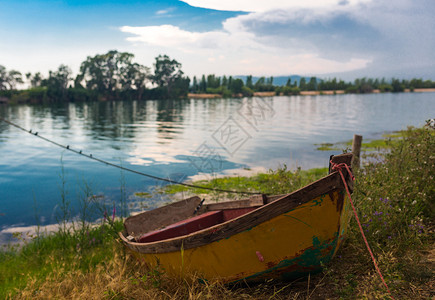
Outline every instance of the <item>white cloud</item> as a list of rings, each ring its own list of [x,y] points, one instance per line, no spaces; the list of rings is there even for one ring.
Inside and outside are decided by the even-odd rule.
[[[156,14],[157,15],[163,15],[168,14],[176,10],[175,7],[169,7],[169,8],[157,11]]]
[[[349,0],[345,1],[335,0],[303,0],[305,1],[297,0],[270,0],[266,1],[262,0],[236,0],[238,1],[230,0],[180,0],[192,6],[216,10],[229,11],[258,12],[262,12],[279,9],[298,8],[307,8],[311,9],[318,8],[330,8],[331,6],[344,5],[354,5],[365,2],[369,2],[371,0]]]
[[[304,8],[297,7],[295,1],[268,1],[266,5],[259,1],[232,1],[217,1],[208,0],[200,2],[202,7],[221,9],[242,10],[245,6],[257,11],[225,20],[220,30],[202,32],[196,31],[188,31],[172,25],[133,27],[125,26],[120,29],[124,32],[132,34],[128,41],[148,45],[174,53],[179,53],[176,58],[183,62],[183,69],[189,75],[212,74],[248,74],[257,75],[320,74],[356,71],[360,71],[361,76],[389,76],[388,70],[416,68],[429,68],[435,66],[435,57],[431,52],[435,45],[434,37],[430,30],[435,27],[434,6],[429,0],[422,0],[418,4],[410,0],[400,0],[393,6],[387,0],[375,2],[354,0],[346,2],[326,1],[331,4],[327,9],[318,9],[326,2],[312,1],[306,3]],[[188,4],[201,6],[195,0],[185,0]]]
[[[266,38],[256,36],[254,32],[245,31],[235,19],[224,23],[224,29],[220,31],[200,32],[194,32],[183,30],[178,27],[170,25],[137,27],[123,26],[120,31],[132,34],[127,40],[134,43],[141,43],[159,48],[176,49],[184,54],[183,66],[187,73],[198,75],[202,73],[269,75],[281,75],[293,73],[321,73],[330,72],[330,69],[342,71],[352,70],[364,67],[371,60],[351,57],[344,61],[335,61],[319,57],[313,49],[306,50],[299,45],[295,45],[283,47],[286,43],[282,44],[273,41],[262,43]],[[205,62],[200,67],[197,62],[202,60]]]
[[[194,43],[198,41],[202,34],[183,30],[175,26],[169,25],[163,25],[159,26],[153,26],[137,27],[125,26],[121,27],[121,31],[126,33],[130,33],[136,36],[127,38],[128,41],[135,42],[143,42],[151,45],[167,47],[185,47],[182,45],[189,45]]]
[[[254,35],[246,32],[232,32],[227,30],[203,32],[195,32],[183,30],[176,26],[170,25],[163,25],[159,26],[150,26],[138,27],[124,26],[119,29],[123,32],[135,35],[127,38],[128,41],[136,43],[139,42],[158,47],[165,47],[179,50],[188,53],[210,53],[210,51],[231,52],[245,48],[255,48],[259,50],[263,50],[268,48],[261,44],[254,41]],[[224,57],[224,54],[219,55]]]

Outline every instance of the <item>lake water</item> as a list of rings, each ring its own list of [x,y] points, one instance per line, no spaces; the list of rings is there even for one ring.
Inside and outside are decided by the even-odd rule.
[[[406,129],[407,125],[422,126],[426,119],[433,118],[435,110],[435,93],[401,93],[392,94],[269,97],[242,99],[223,99],[76,103],[56,105],[0,105],[0,116],[46,138],[101,159],[146,173],[175,180],[185,180],[201,173],[216,175],[236,169],[251,168],[276,168],[285,163],[291,168],[327,167],[329,155],[338,151],[317,152],[315,144],[343,142],[352,139],[354,134],[361,134],[365,140],[380,138],[383,133]],[[165,184],[156,180],[126,172],[89,159],[53,145],[0,121],[0,230],[18,226],[43,225],[56,223],[61,215],[61,195],[64,191],[73,217],[78,214],[79,204],[91,194],[104,201],[111,208],[114,202],[118,204],[123,186],[130,209],[139,209],[139,206],[154,207],[165,200],[164,196],[141,198],[134,195],[138,192],[150,192],[157,186]],[[93,218],[102,217],[102,211],[95,211]],[[66,183],[62,189],[62,176]]]

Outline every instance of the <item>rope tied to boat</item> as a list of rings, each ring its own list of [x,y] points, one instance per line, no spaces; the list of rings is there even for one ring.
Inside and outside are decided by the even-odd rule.
[[[86,154],[81,150],[77,150],[73,149],[70,145],[64,145],[52,140],[42,136],[36,132],[32,132],[32,129],[28,130],[10,121],[0,117],[0,121],[2,121],[14,127],[32,135],[63,149],[73,152],[77,154],[93,160],[104,164],[110,166],[139,175],[143,176],[157,180],[167,182],[172,184],[176,184],[192,188],[207,190],[218,192],[223,192],[227,193],[240,194],[259,195],[264,193],[259,192],[241,191],[237,191],[201,186],[178,181],[149,174],[135,170],[100,159],[96,157],[91,154]]]
[[[349,166],[345,163],[333,163],[331,159],[330,163],[333,171],[338,171],[345,187],[350,202],[352,207],[355,218],[359,227],[359,229],[372,260],[376,270],[382,282],[386,288],[391,298],[394,299],[388,286],[384,279],[382,274],[367,240],[363,229],[354,205],[343,171],[347,171],[352,181],[356,180],[351,171]]]

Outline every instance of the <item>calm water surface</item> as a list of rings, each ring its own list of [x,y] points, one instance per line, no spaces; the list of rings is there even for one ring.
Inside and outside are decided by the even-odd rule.
[[[405,129],[408,125],[423,126],[425,120],[434,117],[435,107],[435,93],[388,94],[275,97],[244,99],[183,100],[170,101],[75,103],[48,106],[40,105],[0,105],[0,116],[50,139],[98,158],[146,173],[176,180],[185,180],[200,173],[221,173],[229,170],[250,167],[276,168],[284,163],[293,168],[299,166],[306,168],[327,166],[329,155],[336,152],[318,152],[314,144],[343,142],[352,139],[354,133],[360,134],[367,140],[381,137],[382,133]],[[43,225],[56,223],[60,214],[61,191],[65,192],[73,217],[78,214],[80,200],[87,199],[85,190],[101,199],[109,206],[118,203],[123,185],[130,209],[137,209],[141,206],[156,207],[165,197],[141,198],[135,196],[135,192],[149,192],[162,182],[121,171],[62,149],[0,121],[0,230],[15,226]],[[101,217],[101,211],[95,211],[93,218]],[[63,189],[61,176],[67,182]]]

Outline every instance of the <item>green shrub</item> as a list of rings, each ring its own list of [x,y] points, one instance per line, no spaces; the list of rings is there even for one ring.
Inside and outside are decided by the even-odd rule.
[[[435,196],[435,156],[433,152],[435,145],[435,133],[433,121],[422,128],[411,128],[403,132],[403,139],[395,140],[392,149],[381,154],[372,155],[369,163],[356,174],[357,180],[354,197],[367,238],[374,247],[382,248],[382,251],[391,251],[398,254],[407,251],[411,248],[420,247],[428,237],[430,224],[435,220],[434,210]]]

